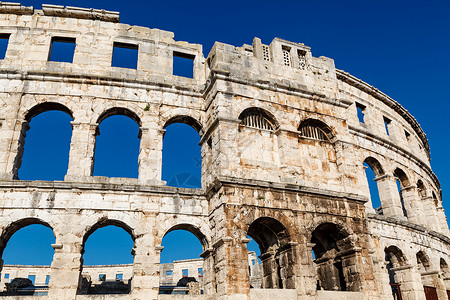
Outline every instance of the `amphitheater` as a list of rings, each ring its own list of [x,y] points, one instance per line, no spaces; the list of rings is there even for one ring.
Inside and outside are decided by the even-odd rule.
[[[0,6],[0,38],[8,42],[6,53],[0,63],[0,254],[16,231],[31,224],[42,224],[52,229],[56,238],[48,292],[46,296],[4,296],[5,299],[156,299],[334,299],[448,299],[450,284],[449,261],[450,238],[441,198],[440,183],[430,167],[429,145],[425,134],[415,119],[397,102],[372,86],[335,67],[333,59],[313,56],[308,46],[276,38],[267,46],[256,37],[252,44],[239,47],[216,42],[206,58],[201,45],[175,40],[172,32],[121,24],[116,12],[44,4],[41,9],[3,2]],[[128,294],[91,295],[81,292],[84,243],[94,231],[109,224],[124,228],[134,239],[131,289]],[[68,170],[64,181],[25,181],[18,178],[28,124],[34,116],[50,110],[63,111],[73,118]],[[177,229],[189,230],[202,242],[204,294],[199,295],[159,295],[161,241],[167,233]],[[137,179],[92,176],[97,128],[102,121],[113,115],[125,115],[140,126],[139,175]],[[163,138],[166,126],[175,123],[187,123],[199,133],[201,148],[202,189],[172,188],[161,180]],[[263,275],[261,288],[251,288],[247,252],[248,235],[260,246]],[[112,67],[113,51],[116,47],[138,51],[136,68]],[[75,44],[72,62],[51,61],[52,45],[58,41]],[[373,209],[365,165],[375,173],[382,208]],[[193,78],[173,75],[174,56],[192,62]]]

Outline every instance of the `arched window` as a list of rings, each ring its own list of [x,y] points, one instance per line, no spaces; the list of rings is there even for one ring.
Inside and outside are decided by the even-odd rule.
[[[31,218],[21,220],[12,224],[6,229],[1,238],[0,251],[3,264],[1,267],[2,282],[8,284],[13,284],[10,286],[6,285],[6,290],[1,295],[28,295],[37,292],[36,287],[43,289],[45,294],[48,287],[50,279],[50,266],[52,262],[54,251],[51,245],[55,243],[55,237],[52,230],[49,225],[38,219]],[[14,290],[14,286],[20,282],[20,290]],[[37,268],[40,272],[35,272]]]
[[[81,277],[78,292],[80,294],[125,294],[130,293],[133,270],[134,250],[133,252],[134,238],[131,228],[119,221],[113,220],[103,220],[92,227],[85,235],[83,241]]]
[[[405,188],[410,186],[409,180],[405,172],[398,168],[394,170],[394,176],[396,180],[396,183],[398,191],[400,198],[402,210],[405,217],[408,217],[407,209],[406,209],[402,190]]]
[[[260,250],[263,274],[262,275],[262,288],[295,289],[295,279],[293,275],[294,261],[293,256],[294,254],[290,243],[291,239],[284,225],[275,219],[267,217],[261,217],[253,222],[249,227],[248,232],[248,236],[252,238],[258,245]]]
[[[73,120],[70,110],[66,107],[58,103],[46,102],[32,108],[27,114],[25,120],[28,122],[23,125],[22,134],[23,139],[20,140],[18,155],[15,162],[15,177],[24,180],[64,180],[67,170],[72,131],[70,121]]]
[[[275,123],[273,118],[269,114],[269,113],[262,109],[253,107],[245,109],[240,115],[239,118],[241,120],[241,124],[245,126],[258,129],[271,130],[271,131],[275,129]]]
[[[406,260],[404,255],[400,249],[395,246],[391,246],[387,248],[386,247],[385,252],[386,269],[389,276],[389,281],[394,299],[402,299],[401,294],[401,286],[403,278],[402,274],[409,271],[404,269],[399,268],[406,265]]]
[[[187,224],[180,224],[170,229],[164,236],[162,240],[163,251],[160,256],[160,283],[159,294],[171,294],[184,293],[192,295],[197,295],[205,293],[205,287],[206,281],[203,275],[207,274],[206,265],[200,255],[206,247],[206,239],[197,227]]]
[[[422,181],[422,180],[419,179],[417,183],[417,187],[419,194],[421,198],[425,198],[427,195],[426,187],[424,185]]]
[[[162,180],[168,181],[166,185],[183,188],[201,188],[202,161],[201,148],[199,144],[200,138],[201,127],[198,122],[192,118],[183,116],[173,118],[166,123],[165,128],[165,132],[163,141],[162,160]]]
[[[138,160],[140,140],[140,120],[136,114],[125,108],[114,108],[108,110],[101,115],[97,121],[98,125],[95,150],[94,170],[92,175],[96,176],[138,178]]]
[[[369,189],[372,206],[375,210],[377,214],[383,214],[382,205],[380,199],[379,193],[379,189],[376,181],[374,180],[378,177],[384,174],[383,170],[380,163],[374,158],[369,157],[364,160],[363,165],[365,169],[366,178],[368,182]]]
[[[351,264],[350,262],[355,260],[354,255],[350,251],[354,246],[347,231],[340,226],[332,223],[323,223],[312,232],[311,241],[314,245],[312,249],[316,266],[318,281],[318,287],[325,290],[346,291],[358,291],[359,287],[357,282],[359,282],[358,275],[348,269]],[[340,253],[346,253],[346,256],[341,256]]]
[[[330,142],[332,138],[333,135],[331,130],[326,124],[321,121],[313,119],[307,119],[301,123],[298,129],[300,136],[303,137],[321,141],[326,141]]]

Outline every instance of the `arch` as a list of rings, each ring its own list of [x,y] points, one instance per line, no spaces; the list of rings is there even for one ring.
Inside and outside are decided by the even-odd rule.
[[[182,223],[174,225],[165,232],[163,238],[169,233],[175,230],[185,230],[195,235],[202,245],[203,249],[204,250],[208,249],[208,241],[206,237],[202,232],[200,228],[194,225],[187,223]]]
[[[243,110],[240,114],[238,118],[241,122],[242,125],[254,128],[260,129],[273,130],[279,127],[279,125],[275,118],[273,114],[264,109],[256,107],[250,107]]]
[[[373,171],[376,176],[378,177],[384,175],[385,173],[383,168],[378,160],[372,157],[367,157],[364,161]]]
[[[0,237],[0,257],[4,256],[3,255],[4,250],[8,242],[13,235],[19,230],[27,226],[32,225],[39,224],[37,225],[42,225],[51,229],[55,237],[56,237],[52,226],[48,223],[43,220],[38,218],[30,217],[31,218],[26,218],[18,220],[12,223],[4,229]]]
[[[332,130],[327,124],[322,121],[315,119],[306,119],[301,122],[298,129],[300,136],[317,140],[326,141],[330,142],[334,139],[335,135]]]
[[[260,217],[252,222],[248,228],[247,235],[256,241],[261,251],[260,259],[261,258],[263,274],[262,283],[263,288],[295,289],[295,253],[291,243],[291,238],[285,226],[279,221],[270,217]]]
[[[417,182],[417,189],[421,198],[423,198],[427,196],[427,191],[425,186],[422,180],[419,179]]]
[[[142,123],[141,124],[141,120],[137,114],[131,110],[127,108],[123,107],[112,107],[101,113],[97,120],[97,124],[99,124],[104,120],[109,117],[115,115],[121,115],[126,116],[130,118],[134,121],[135,121],[138,126],[141,127]]]
[[[434,191],[432,191],[432,197],[436,207],[440,206],[439,205],[439,201]]]
[[[397,246],[392,245],[390,246],[385,248],[385,253],[390,262],[392,263],[394,268],[399,268],[397,267],[405,266],[407,263],[406,257],[403,253]]]
[[[73,119],[74,119],[72,111],[66,106],[62,104],[55,102],[44,102],[34,106],[26,112],[25,119],[28,122],[30,122],[32,118],[40,114],[41,113],[53,110],[60,111],[61,111],[67,114]]]
[[[450,270],[448,265],[444,258],[441,257],[440,260],[440,271],[444,279],[445,278],[450,278]]]
[[[398,179],[401,185],[401,188],[405,188],[410,186],[410,182],[406,174],[402,169],[398,168],[397,167],[394,171],[394,177]]]
[[[193,117],[185,115],[177,115],[172,117],[166,121],[163,127],[164,129],[168,126],[175,123],[182,123],[190,126],[198,132],[200,136],[203,134],[203,129],[201,123]]]
[[[84,247],[86,242],[90,235],[98,229],[101,228],[112,225],[113,226],[119,227],[125,230],[131,237],[134,242],[136,238],[137,237],[135,237],[133,228],[132,228],[124,222],[120,220],[107,218],[101,218],[101,219],[97,221],[94,225],[90,226],[86,231],[83,237],[82,248],[82,255],[84,252]]]
[[[311,241],[314,245],[312,249],[314,253],[319,286],[325,290],[349,291],[356,291],[360,289],[359,285],[360,279],[358,274],[356,274],[349,269],[351,262],[355,260],[354,242],[353,237],[344,227],[333,223],[323,223],[318,225],[311,235]]]
[[[430,260],[429,258],[424,251],[420,250],[420,251],[416,253],[416,255],[417,265],[420,273],[422,273],[430,270]]]

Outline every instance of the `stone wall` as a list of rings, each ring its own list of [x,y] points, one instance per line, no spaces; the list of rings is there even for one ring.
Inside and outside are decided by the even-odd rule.
[[[158,296],[161,242],[166,233],[175,229],[184,229],[196,234],[203,246],[204,295],[204,299],[252,299],[276,296],[301,299],[341,299],[352,296],[367,299],[393,299],[391,284],[400,289],[404,299],[425,299],[423,284],[435,288],[440,300],[445,299],[449,283],[449,232],[443,208],[439,181],[430,166],[428,141],[419,124],[400,104],[372,86],[335,67],[333,59],[313,56],[310,47],[276,38],[267,46],[256,37],[252,44],[238,47],[217,42],[205,58],[201,46],[175,40],[172,32],[120,24],[118,13],[48,5],[41,10],[10,3],[0,3],[0,34],[8,40],[8,48],[0,64],[0,201],[0,254],[16,230],[31,224],[42,224],[52,229],[56,239],[50,277],[60,279],[51,282],[47,299],[162,299],[176,296]],[[123,227],[135,240],[131,291],[129,295],[78,295],[84,242],[93,231],[107,224]],[[64,181],[21,181],[18,177],[29,122],[34,116],[49,110],[60,110],[72,116],[72,135],[67,173]],[[140,127],[139,177],[135,179],[92,176],[95,142],[99,124],[106,118],[116,114],[128,116]],[[178,122],[189,124],[199,133],[202,159],[202,189],[169,188],[161,179],[162,147],[165,126]],[[248,235],[259,244],[262,254],[262,290],[251,289],[248,262]],[[118,45],[138,49],[137,69],[112,67],[113,48]],[[52,42],[65,39],[76,43],[72,62],[49,61]],[[375,171],[383,214],[374,214],[363,162]],[[192,58],[193,79],[173,75],[173,56]],[[396,180],[400,181],[401,191],[397,191]]]

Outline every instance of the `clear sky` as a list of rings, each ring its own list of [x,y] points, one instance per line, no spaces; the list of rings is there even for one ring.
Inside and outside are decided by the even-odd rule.
[[[254,36],[259,37],[268,45],[275,36],[295,42],[301,42],[311,47],[313,56],[326,56],[334,59],[337,68],[344,70],[376,87],[399,102],[416,118],[428,136],[431,149],[432,167],[442,184],[444,207],[450,213],[450,175],[449,145],[447,123],[450,106],[450,96],[446,89],[450,80],[450,1],[373,1],[360,0],[356,1],[240,1],[232,0],[224,2],[200,1],[115,1],[49,0],[44,3],[94,8],[119,11],[123,23],[167,30],[175,32],[175,39],[202,44],[206,57],[215,40],[234,45],[251,44]],[[184,172],[183,168],[175,170],[163,170],[163,175],[170,182],[182,182],[190,186],[194,185],[198,177],[174,176]],[[137,127],[130,121],[117,119],[128,124],[114,122],[112,132],[116,135],[119,127],[137,141]],[[32,5],[40,9],[42,1],[23,1],[22,5]],[[195,148],[188,162],[195,164]],[[100,139],[109,134],[101,128]],[[95,174],[101,175],[102,170],[96,165]],[[182,258],[171,254],[168,260]],[[187,169],[192,173],[192,166],[185,165]],[[131,141],[128,146],[136,145]],[[135,175],[133,170],[126,170]]]

